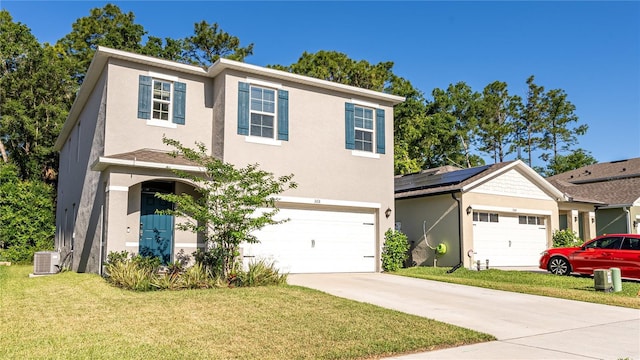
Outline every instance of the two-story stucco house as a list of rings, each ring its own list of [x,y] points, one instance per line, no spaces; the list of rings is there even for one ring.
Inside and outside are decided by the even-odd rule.
[[[97,51],[55,146],[60,154],[56,246],[73,270],[81,272],[100,272],[108,253],[118,251],[159,255],[165,262],[173,261],[179,252],[190,254],[203,245],[198,235],[174,228],[179,219],[155,214],[155,210],[171,206],[153,197],[156,192],[195,193],[193,186],[174,175],[172,168],[198,172],[196,167],[182,159],[168,156],[169,147],[162,143],[163,136],[181,141],[186,147],[202,142],[212,155],[236,166],[258,163],[261,169],[280,175],[293,174],[298,187],[279,195],[280,217],[291,219],[285,223],[266,228],[257,233],[261,243],[243,246],[244,260],[263,258],[273,261],[284,273],[380,271],[380,251],[386,230],[394,226],[393,137],[393,106],[405,100],[400,97],[223,59],[206,69],[102,47]]]

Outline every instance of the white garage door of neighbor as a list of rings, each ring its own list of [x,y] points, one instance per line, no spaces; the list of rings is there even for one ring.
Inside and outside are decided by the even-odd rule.
[[[290,209],[283,208],[277,215],[276,219],[289,219],[289,221],[280,224],[268,226],[255,233],[260,242],[253,244],[243,244],[244,264],[261,259],[271,262],[283,273],[317,273],[340,272],[375,272],[375,225],[373,213],[361,213],[333,211]]]
[[[480,260],[484,267],[485,260],[489,258],[489,266],[537,266],[542,252],[547,248],[546,243],[547,234],[546,225],[520,224],[518,216],[506,216],[499,213],[498,222],[486,222],[474,221],[473,226],[474,260]]]

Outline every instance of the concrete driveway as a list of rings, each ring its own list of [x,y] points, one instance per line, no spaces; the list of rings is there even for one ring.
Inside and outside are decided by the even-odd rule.
[[[494,335],[499,340],[491,342],[397,357],[391,359],[623,359],[640,360],[640,310],[507,292],[377,273],[360,274],[290,274],[287,283],[315,289],[337,296],[384,307],[424,317]]]

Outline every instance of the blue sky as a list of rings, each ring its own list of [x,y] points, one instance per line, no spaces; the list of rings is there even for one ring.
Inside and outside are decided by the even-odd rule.
[[[341,2],[315,1],[252,2],[246,1],[112,1],[125,12],[134,12],[136,23],[143,25],[152,36],[180,38],[193,34],[193,24],[200,21],[217,22],[224,31],[240,38],[242,46],[254,42],[254,54],[244,61],[257,65],[279,64],[290,65],[305,51],[333,50],[345,53],[351,58],[371,62],[394,61],[394,73],[409,80],[429,98],[433,88],[446,88],[449,84],[464,81],[477,91],[495,80],[507,82],[511,94],[525,96],[527,76],[535,75],[537,84],[549,89],[564,88],[582,123],[590,125],[587,134],[579,138],[579,146],[589,151],[600,162],[640,157],[640,2],[580,2],[576,1],[556,2],[512,2],[360,1]],[[0,7],[9,11],[15,21],[26,24],[39,41],[53,43],[71,31],[71,25],[77,19],[88,15],[91,8],[104,6],[106,2],[80,1],[34,1],[0,0]]]

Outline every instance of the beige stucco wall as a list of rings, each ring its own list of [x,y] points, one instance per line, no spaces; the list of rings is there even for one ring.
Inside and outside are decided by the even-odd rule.
[[[393,227],[393,215],[387,219],[384,215],[386,209],[394,210],[393,187],[393,108],[390,104],[382,104],[367,98],[356,99],[377,104],[385,111],[385,154],[376,154],[376,158],[354,156],[351,150],[345,149],[345,102],[352,102],[352,97],[342,93],[326,91],[297,84],[254,77],[250,78],[276,83],[289,92],[289,141],[281,141],[279,145],[270,145],[247,142],[246,136],[237,134],[238,83],[248,79],[242,73],[226,72],[218,76],[215,88],[225,88],[224,139],[223,160],[241,167],[256,162],[261,168],[277,175],[293,174],[298,187],[284,192],[283,196],[312,200],[312,205],[328,205],[324,200],[345,202],[344,206],[363,206],[376,213],[378,248],[382,246],[384,232]],[[224,86],[219,86],[218,82],[224,82]],[[216,95],[216,108],[218,99]]]
[[[165,150],[173,150],[162,143],[163,136],[181,141],[184,145],[192,147],[196,141],[203,143],[211,150],[211,136],[213,129],[213,81],[209,78],[190,75],[170,70],[146,67],[116,59],[111,59],[107,65],[109,73],[108,90],[107,116],[109,120],[106,124],[105,147],[104,156],[128,152],[145,148]],[[186,83],[186,108],[185,125],[177,125],[173,128],[148,124],[147,120],[137,118],[139,75],[150,76],[150,72],[175,77],[177,81]]]

